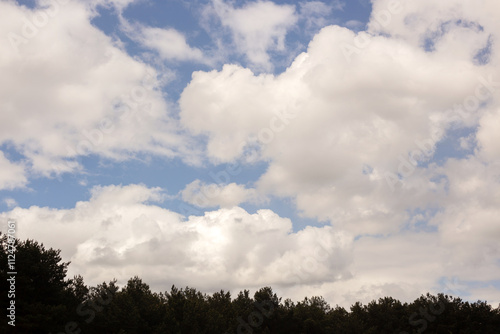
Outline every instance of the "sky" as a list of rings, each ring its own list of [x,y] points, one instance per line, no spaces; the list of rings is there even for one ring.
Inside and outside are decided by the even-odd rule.
[[[116,278],[121,285],[136,274],[158,292],[188,285],[208,293],[223,289],[233,291],[271,286],[279,295],[301,301],[305,296],[322,295],[330,304],[344,306],[389,296],[408,302],[428,292],[451,294],[470,301],[485,300],[496,307],[500,302],[500,48],[500,3],[495,0],[354,0],[350,1],[108,0],[1,0],[0,5],[0,197],[0,227],[5,232],[8,219],[17,221],[16,237],[34,239],[58,250],[70,264],[68,276],[80,274],[90,286]]]

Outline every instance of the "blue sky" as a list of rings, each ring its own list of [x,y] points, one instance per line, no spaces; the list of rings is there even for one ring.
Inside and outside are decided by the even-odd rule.
[[[158,1],[145,0],[41,1],[2,1],[0,31],[6,38],[0,63],[4,79],[0,80],[2,128],[0,140],[0,218],[18,220],[20,237],[31,237],[61,249],[72,265],[72,273],[81,273],[90,284],[115,277],[121,282],[137,273],[159,291],[174,283],[196,285],[207,291],[223,286],[233,289],[270,285],[299,299],[306,294],[323,294],[330,301],[339,304],[389,295],[409,300],[430,290],[454,290],[468,298],[500,302],[499,277],[498,173],[499,75],[496,8],[494,0],[482,0],[482,7],[450,0],[437,3],[380,0],[338,1]],[[143,247],[158,240],[162,247],[148,251]],[[136,263],[139,256],[151,257],[150,265]],[[318,258],[318,247],[327,253],[327,258]],[[406,245],[421,257],[400,249]]]
[[[150,157],[140,157],[125,164],[103,159],[98,156],[80,157],[85,172],[79,175],[64,174],[54,178],[34,178],[26,188],[15,191],[1,191],[0,196],[15,199],[19,206],[27,208],[33,205],[40,206],[49,206],[53,208],[70,208],[75,202],[89,199],[90,195],[87,188],[95,185],[130,184],[142,183],[149,187],[159,186],[165,189],[171,196],[182,190],[187,183],[197,179],[207,182],[212,181],[207,170],[224,170],[225,166],[206,168],[194,168],[176,159],[172,161]],[[143,23],[157,28],[173,28],[189,36],[189,41],[200,48],[208,50],[215,48],[213,41],[200,24],[200,10],[207,2],[189,2],[173,0],[175,1],[144,1],[132,4],[120,14],[115,8],[105,4],[96,8],[97,14],[90,22],[108,36],[118,38],[125,43],[124,47],[131,56],[140,57],[146,50],[120,30],[118,15],[122,15],[130,21]],[[163,93],[175,103],[184,88],[189,82],[193,71],[210,70],[211,66],[165,61],[158,66],[159,71],[164,66],[175,71],[176,78],[162,88]],[[354,1],[332,6],[331,12],[324,17],[326,25],[335,23],[343,25],[352,19],[367,24],[371,10],[371,4],[366,1]],[[288,34],[285,41],[295,54],[276,54],[277,65],[273,72],[277,75],[288,67],[293,57],[306,50],[309,40],[321,27],[305,32],[305,21]],[[264,208],[272,209],[280,215],[294,219],[294,229],[301,229],[309,224],[318,224],[313,220],[300,217],[289,200],[275,199]],[[266,170],[266,164],[262,163],[257,166],[245,167],[244,171],[233,181],[239,184],[251,184]],[[231,55],[225,62],[238,63],[244,66],[248,63],[242,55]],[[12,161],[23,158],[4,144],[4,152],[8,153]],[[175,210],[181,203],[176,199],[161,204],[166,208]],[[279,1],[275,4],[300,6],[300,2],[292,1]],[[19,1],[18,3],[36,9],[36,1]],[[247,205],[247,210],[254,212],[261,207]],[[0,206],[1,210],[9,210],[4,201]],[[220,63],[213,68],[220,69],[224,64]],[[237,3],[236,7],[242,7],[245,3]]]

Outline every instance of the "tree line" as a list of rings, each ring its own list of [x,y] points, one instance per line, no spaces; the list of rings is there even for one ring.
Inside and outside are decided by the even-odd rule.
[[[242,333],[319,333],[447,333],[500,333],[500,305],[495,309],[485,301],[470,302],[444,294],[425,294],[410,303],[403,303],[391,297],[385,297],[374,300],[365,305],[357,301],[348,309],[338,306],[332,307],[321,296],[307,297],[298,302],[278,297],[271,287],[263,287],[251,295],[247,289],[233,297],[230,292],[222,290],[211,294],[203,293],[191,287],[179,288],[174,286],[168,291],[159,293],[151,291],[150,287],[138,277],[130,278],[126,285],[119,288],[114,280],[91,287],[87,286],[81,276],[66,278],[69,262],[63,262],[59,250],[48,248],[34,240],[16,240],[14,249],[17,271],[15,282],[15,326],[9,323],[10,297],[6,298],[12,288],[9,281],[7,262],[13,248],[9,248],[7,236],[0,234],[1,247],[0,258],[0,292],[4,313],[0,326],[0,333],[67,333],[71,334],[88,333],[144,334],[149,333],[227,334]]]

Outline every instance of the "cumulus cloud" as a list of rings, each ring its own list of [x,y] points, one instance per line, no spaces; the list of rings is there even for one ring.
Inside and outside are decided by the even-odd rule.
[[[205,155],[214,163],[269,163],[253,189],[237,183],[215,185],[196,180],[179,193],[186,202],[202,207],[222,207],[199,216],[184,217],[157,204],[166,198],[161,189],[138,185],[94,187],[89,201],[78,202],[72,209],[16,208],[0,216],[18,219],[20,238],[31,237],[62,249],[74,272],[83,274],[90,283],[139,275],[161,291],[173,283],[206,289],[235,288],[270,285],[297,299],[310,294],[326,296],[328,300],[346,306],[357,300],[367,301],[387,294],[406,301],[428,291],[454,290],[453,284],[441,284],[453,278],[476,283],[469,296],[499,303],[500,297],[493,284],[499,276],[499,209],[500,188],[498,130],[500,117],[499,22],[493,14],[500,10],[498,1],[375,1],[367,31],[358,32],[337,26],[324,27],[283,74],[257,74],[239,65],[224,65],[221,70],[194,73],[180,100],[180,122],[194,135],[207,136]],[[29,18],[37,11],[16,6],[11,2],[0,2],[0,8],[7,18],[0,23],[0,32],[16,32],[23,39],[11,39],[13,47],[0,55],[0,108],[0,142],[11,142],[25,156],[23,163],[11,162],[0,151],[0,189],[25,186],[27,168],[43,174],[78,170],[77,155],[93,154],[122,160],[136,152],[193,158],[183,136],[175,130],[179,124],[169,117],[152,69],[130,57],[89,23],[89,12],[77,3],[69,2],[70,16],[58,15],[31,38],[23,37],[23,14]],[[214,0],[208,10],[230,33],[235,46],[258,71],[271,68],[270,53],[283,50],[287,33],[299,19],[294,7],[262,1],[236,8],[232,3]],[[268,196],[291,199],[302,216],[328,221],[330,225],[292,232],[292,222],[267,209],[251,214],[236,206]],[[177,30],[146,28],[150,32],[149,45],[167,59],[198,58],[199,54]],[[449,157],[442,143],[458,129],[473,133],[460,141],[467,155]],[[319,14],[322,3],[303,4],[300,10]],[[170,40],[172,48],[165,51],[159,40]],[[355,21],[346,26],[360,28]],[[22,95],[15,87],[25,87]]]
[[[390,236],[365,236],[354,240],[351,234],[337,231],[332,226],[310,227],[292,233],[292,222],[269,210],[259,210],[253,215],[238,207],[210,211],[201,216],[185,217],[157,205],[165,198],[161,188],[148,188],[142,185],[93,187],[90,200],[76,203],[75,208],[63,209],[44,208],[33,206],[27,209],[19,208],[0,214],[2,225],[9,219],[16,219],[18,237],[35,239],[62,250],[63,259],[72,261],[69,274],[83,274],[88,284],[96,284],[116,277],[122,285],[130,276],[139,275],[157,291],[167,290],[172,284],[194,286],[205,291],[215,291],[221,288],[233,290],[271,285],[281,294],[300,301],[305,296],[322,294],[330,302],[347,307],[356,301],[368,302],[383,295],[389,295],[404,301],[412,300],[422,293],[443,291],[457,295],[456,277],[461,277],[461,282],[472,281],[485,288],[469,290],[465,285],[459,289],[473,294],[471,298],[480,295],[492,303],[500,300],[500,294],[488,284],[495,281],[500,269],[495,264],[495,257],[468,259],[475,262],[473,272],[467,269],[470,263],[461,261],[462,250],[471,242],[464,240],[446,240],[451,234],[442,229],[437,232],[407,232]],[[489,247],[498,250],[495,235],[491,235]],[[480,234],[473,233],[474,240],[472,247],[479,246]],[[488,225],[471,227],[478,230]]]
[[[173,283],[183,286],[187,284],[204,289],[226,289],[256,287],[269,284],[280,286],[299,283],[305,285],[338,280],[349,277],[348,267],[350,260],[352,237],[344,233],[335,232],[329,225],[321,228],[310,227],[298,232],[292,232],[292,222],[268,210],[260,210],[253,215],[238,207],[207,212],[202,216],[192,216],[187,219],[176,213],[162,208],[152,203],[162,199],[161,189],[136,185],[93,188],[90,200],[77,203],[74,208],[60,210],[33,206],[27,209],[18,208],[1,214],[1,220],[16,219],[18,223],[18,238],[32,238],[63,250],[62,254],[65,260],[71,260],[71,272],[82,274],[88,282],[94,284],[116,277],[123,281],[137,274],[160,290],[168,289]]]
[[[234,183],[226,184],[207,184],[199,180],[195,180],[186,186],[181,192],[182,198],[185,202],[201,207],[212,207],[231,208],[240,204],[248,202],[253,203],[258,203],[263,201],[264,199],[260,197],[256,190],[247,188],[243,185]]]
[[[356,33],[346,28],[331,26],[322,29],[310,43],[307,52],[300,54],[284,73],[277,75],[262,74],[256,75],[249,70],[235,65],[225,65],[221,71],[196,72],[180,98],[181,122],[194,133],[208,135],[206,154],[215,161],[226,162],[244,158],[252,151],[254,158],[269,162],[269,167],[256,184],[259,192],[294,198],[298,208],[305,216],[331,221],[334,225],[359,233],[387,233],[397,231],[410,217],[408,211],[435,205],[437,197],[445,196],[446,190],[442,179],[434,178],[433,159],[437,144],[455,127],[476,127],[482,117],[496,109],[498,92],[494,90],[491,81],[496,82],[491,73],[496,73],[492,63],[479,66],[474,62],[474,55],[495,31],[490,12],[477,8],[472,12],[463,11],[456,13],[454,5],[438,5],[443,17],[451,13],[466,22],[478,20],[483,29],[477,29],[470,24],[453,23],[431,51],[419,41],[414,40],[407,25],[403,28],[397,25],[426,6],[392,7],[385,1],[376,2],[369,31]],[[391,14],[392,24],[381,22],[382,14]]]
[[[149,66],[131,57],[112,40],[90,23],[93,11],[80,2],[71,1],[63,5],[30,9],[11,2],[0,2],[0,9],[6,18],[0,23],[0,33],[8,38],[0,60],[2,75],[0,79],[0,143],[8,142],[26,158],[26,163],[31,173],[47,176],[66,172],[77,171],[80,167],[76,158],[92,154],[118,160],[126,159],[139,152],[175,158],[181,151],[190,160],[187,148],[189,140],[179,133],[178,127],[170,116],[166,103],[159,88],[156,71]]]
[[[408,300],[428,291],[461,294],[465,291],[475,298],[489,292],[488,301],[496,304],[500,299],[499,291],[491,288],[499,274],[498,263],[499,257],[498,193],[500,189],[498,171],[498,132],[500,85],[498,61],[492,56],[481,65],[475,59],[489,42],[497,40],[498,23],[491,14],[498,3],[485,0],[480,8],[470,2],[410,3],[395,7],[386,1],[376,1],[367,32],[356,32],[336,26],[326,27],[314,37],[306,53],[300,54],[285,72],[279,75],[257,74],[239,66],[227,65],[221,71],[197,72],[181,96],[181,121],[195,134],[205,134],[208,139],[206,155],[216,162],[259,160],[268,162],[269,166],[256,184],[259,193],[291,198],[304,216],[328,221],[337,229],[346,230],[360,237],[353,245],[354,252],[352,278],[318,285],[284,290],[286,294],[300,299],[302,294],[322,294],[328,299],[345,305],[360,300],[367,302],[382,295],[389,295]],[[475,132],[461,143],[473,155],[449,158],[437,148],[453,131],[466,128]],[[484,288],[455,291],[449,282],[454,277]],[[499,52],[493,42],[489,51],[493,56]]]
[[[439,281],[452,275],[488,288],[498,275],[498,234],[500,230],[496,217],[500,187],[498,172],[498,134],[500,83],[498,60],[498,22],[491,13],[499,9],[496,1],[482,1],[480,6],[472,2],[444,1],[436,4],[427,0],[419,3],[375,1],[367,31],[356,32],[336,26],[326,27],[315,36],[305,53],[299,55],[284,73],[277,75],[256,75],[247,69],[232,65],[217,72],[197,72],[181,97],[181,120],[194,134],[205,134],[208,138],[206,154],[217,162],[260,160],[268,162],[269,166],[256,184],[259,192],[294,199],[298,210],[305,216],[328,221],[336,227],[361,236],[382,234],[386,237],[363,237],[354,243],[353,279],[323,284],[320,289],[330,300],[367,301],[381,295],[399,296],[406,300],[430,290],[443,291]],[[449,158],[437,147],[456,130],[466,128],[475,132],[461,143],[473,155]],[[477,54],[490,53],[485,62],[477,62]],[[500,298],[497,291],[487,299],[496,303]],[[405,249],[418,250],[410,254]]]
[[[298,20],[294,5],[278,5],[270,1],[265,1],[249,2],[243,6],[238,8],[223,0],[213,0],[211,4],[205,10],[205,16],[209,17],[216,16],[224,28],[229,29],[235,46],[240,53],[246,56],[251,65],[260,70],[272,70],[272,65],[270,60],[269,51],[285,51],[285,40],[288,30],[292,28]]]

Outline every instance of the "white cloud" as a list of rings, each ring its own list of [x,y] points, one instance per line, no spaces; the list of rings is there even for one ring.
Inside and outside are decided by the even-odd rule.
[[[255,75],[250,71],[234,65],[227,65],[219,72],[196,72],[181,97],[181,121],[195,134],[208,134],[207,155],[216,161],[225,162],[240,158],[255,142],[260,143],[260,159],[270,162],[270,166],[258,182],[259,191],[296,199],[298,206],[307,216],[330,220],[354,230],[375,233],[392,230],[405,220],[407,208],[424,206],[434,200],[427,192],[443,192],[442,183],[426,180],[425,170],[419,167],[406,178],[400,193],[393,192],[386,179],[388,171],[394,175],[408,167],[411,154],[419,153],[417,159],[422,162],[432,156],[436,144],[457,116],[447,111],[456,103],[460,103],[474,92],[479,84],[478,76],[486,76],[488,69],[464,63],[462,57],[440,60],[416,46],[382,36],[372,38],[371,43],[348,61],[341,46],[349,43],[354,44],[357,35],[345,28],[333,26],[323,29],[312,41],[307,52],[299,56],[284,74],[274,76],[265,74]],[[463,69],[458,76],[456,67]]]
[[[245,158],[255,149],[253,156],[270,164],[256,185],[259,192],[295,199],[298,208],[306,216],[326,220],[357,233],[385,233],[397,231],[410,217],[407,211],[435,205],[446,193],[444,180],[434,178],[434,164],[424,164],[433,157],[436,145],[451,128],[481,126],[477,139],[483,154],[493,160],[498,152],[495,127],[500,93],[495,89],[499,80],[498,64],[493,62],[478,67],[473,56],[498,30],[491,17],[492,12],[477,6],[473,11],[459,10],[458,2],[439,3],[437,11],[429,1],[423,6],[415,4],[395,7],[384,1],[376,1],[369,32],[355,32],[336,26],[325,27],[310,43],[307,52],[299,55],[288,69],[280,75],[254,74],[249,70],[235,65],[225,65],[221,71],[196,72],[180,98],[181,122],[195,134],[205,134],[208,138],[206,153],[215,162],[227,162]],[[475,29],[472,24],[454,23],[434,46],[434,51],[427,52],[421,42],[427,31],[421,27],[432,26],[452,17],[467,22],[477,22],[484,29]],[[417,20],[419,39],[415,40],[407,21],[414,15],[420,16],[424,23]],[[388,12],[387,25],[375,24]],[[373,34],[379,28],[388,35]],[[432,12],[430,20],[423,14]],[[493,6],[488,0],[486,8]]]
[[[333,10],[342,10],[344,6],[344,3],[337,1],[332,1],[328,4],[320,1],[308,1],[306,2],[302,2],[299,4],[300,12],[300,19],[305,21],[306,29],[309,30],[314,30],[319,29],[325,27],[329,23],[326,18],[326,17],[330,15]]]
[[[483,80],[500,81],[498,54],[498,1],[430,1],[406,2],[397,10],[386,1],[377,0],[368,32],[356,32],[336,26],[325,27],[286,71],[279,75],[258,74],[236,65],[226,65],[220,71],[196,72],[180,98],[181,121],[194,135],[207,135],[206,155],[214,162],[264,161],[270,164],[253,189],[237,184],[209,185],[197,180],[180,192],[184,200],[195,205],[223,207],[204,215],[186,218],[152,203],[166,199],[161,189],[137,185],[94,188],[90,201],[79,202],[69,210],[33,207],[0,214],[18,219],[20,238],[31,237],[62,250],[74,273],[81,273],[92,285],[114,277],[124,280],[137,274],[161,291],[173,283],[206,289],[243,288],[270,285],[297,299],[320,294],[332,302],[347,306],[356,300],[368,301],[386,294],[408,301],[429,290],[439,291],[438,280],[458,276],[462,282],[481,281],[483,288],[467,288],[471,298],[500,302],[500,293],[488,283],[499,278],[499,206],[500,190],[498,130],[500,93],[495,84],[481,87]],[[0,142],[12,141],[39,174],[77,170],[79,165],[66,162],[82,154],[66,149],[89,141],[89,152],[122,160],[137,151],[169,156],[189,153],[168,114],[151,69],[129,57],[89,23],[89,13],[72,1],[67,8],[71,15],[57,15],[32,38],[20,41],[19,54],[10,49],[0,55]],[[212,8],[231,33],[239,52],[246,55],[254,67],[270,68],[270,52],[283,50],[286,34],[298,18],[292,6],[281,6],[268,2],[255,2],[240,8],[215,0]],[[333,225],[292,232],[290,221],[264,209],[252,215],[235,205],[268,195],[291,198],[304,216],[328,221]],[[427,164],[448,130],[465,127],[477,132],[460,143],[473,155]],[[22,187],[27,183],[25,165],[10,162],[0,151],[0,188]],[[0,23],[0,31],[22,33],[22,16],[34,14],[9,2],[0,2],[0,8],[7,18]],[[145,87],[147,96],[134,104],[149,106],[139,118],[126,118],[124,94],[135,94]],[[199,57],[182,36],[171,30],[174,47],[165,57]],[[473,59],[491,38],[492,44],[490,62],[479,65]],[[211,189],[219,193],[201,204],[196,196]],[[100,121],[114,114],[112,134]],[[425,225],[419,228],[416,223],[419,209]],[[396,176],[388,184],[387,171]]]
[[[498,267],[497,261],[500,257],[500,246],[498,242],[500,235],[500,227],[498,220],[500,213],[498,202],[500,195],[500,171],[497,160],[495,164],[486,164],[475,157],[460,160],[450,159],[439,171],[440,175],[445,175],[447,179],[448,196],[444,199],[445,203],[444,210],[433,218],[432,223],[438,227],[442,235],[442,244],[452,251],[450,262],[470,268],[471,267],[488,267],[493,268]],[[472,280],[477,273],[477,269],[473,272],[465,270],[461,276]],[[477,277],[495,279],[495,271],[490,271],[489,273],[485,272]]]
[[[416,46],[424,46],[426,38],[435,36],[436,48],[440,49],[436,56],[442,59],[447,57],[456,58],[473,56],[473,51],[477,51],[486,45],[490,33],[495,39],[500,25],[494,14],[500,9],[500,4],[493,0],[481,0],[480,5],[474,1],[459,1],[453,0],[436,2],[429,0],[415,2],[384,0],[373,1],[373,9],[369,28],[370,32],[381,32],[392,35]],[[500,47],[494,44],[497,53]]]
[[[139,39],[140,43],[147,47],[157,51],[161,58],[168,60],[205,62],[203,53],[200,49],[191,47],[187,44],[185,36],[173,28],[167,29],[147,27],[142,27],[142,33]]]
[[[296,24],[298,18],[295,12],[295,6],[289,5],[278,5],[269,1],[264,1],[250,2],[239,8],[235,8],[231,3],[227,3],[222,0],[213,0],[212,5],[205,10],[205,16],[216,15],[224,27],[228,28],[231,32],[233,41],[238,51],[246,56],[252,66],[259,70],[272,70],[272,65],[270,59],[269,52],[276,51],[285,51],[285,40],[288,30]]]
[[[489,113],[484,115],[480,122],[480,126],[477,133],[476,138],[478,142],[479,148],[479,154],[485,161],[494,162],[500,162],[500,132],[498,131],[500,128],[500,108],[493,111],[493,110]],[[498,87],[499,93],[498,95],[500,96],[500,82]]]
[[[12,189],[16,188],[23,187],[28,183],[25,167],[22,163],[13,163],[7,159],[2,151],[0,151],[0,190],[5,189]]]
[[[221,71],[196,72],[181,96],[181,121],[195,134],[205,134],[208,139],[206,153],[214,162],[248,161],[248,156],[270,164],[256,184],[257,192],[293,199],[303,216],[329,221],[337,230],[346,230],[355,235],[365,235],[354,243],[353,278],[315,286],[302,287],[297,293],[323,294],[336,302],[351,303],[360,299],[368,301],[381,295],[390,295],[410,300],[427,291],[439,292],[441,278],[458,277],[465,282],[478,281],[485,285],[499,277],[499,249],[498,202],[500,189],[498,131],[500,99],[498,44],[492,43],[490,62],[479,64],[473,59],[489,40],[497,41],[498,23],[493,14],[499,2],[483,1],[479,7],[476,3],[454,1],[405,3],[401,8],[391,7],[387,1],[374,1],[374,10],[368,32],[356,32],[336,26],[325,27],[286,71],[280,75],[254,74],[250,70],[234,65],[225,65]],[[452,131],[466,127],[478,133],[462,144],[474,154],[458,159],[447,158],[442,148],[436,157],[436,145]],[[497,289],[488,300],[499,301],[500,296]],[[290,287],[286,294],[299,297]],[[439,31],[432,42],[425,39]],[[366,235],[384,235],[377,238]]]
[[[379,297],[388,295],[408,302],[427,292],[445,292],[457,294],[455,280],[483,282],[485,287],[499,276],[500,270],[495,263],[495,256],[484,258],[461,256],[481,245],[480,234],[473,233],[471,238],[451,241],[446,238],[451,235],[444,229],[434,232],[405,232],[385,237],[362,237],[354,241],[351,235],[336,231],[331,226],[307,227],[303,231],[292,232],[292,222],[267,209],[251,214],[238,207],[207,212],[202,216],[185,217],[154,204],[164,198],[162,189],[136,185],[99,187],[93,188],[90,200],[77,203],[74,208],[60,210],[33,206],[27,209],[19,208],[0,214],[2,224],[9,218],[17,221],[19,239],[34,238],[47,246],[62,249],[63,260],[71,262],[69,275],[82,274],[88,284],[98,284],[115,276],[122,285],[130,276],[139,275],[157,291],[164,291],[174,284],[181,286],[189,285],[205,291],[213,291],[222,288],[234,291],[271,285],[281,295],[300,300],[305,296],[322,295],[331,303],[347,307],[356,301],[368,302]],[[492,287],[486,290],[474,288],[461,284],[460,291],[472,293],[467,299],[473,300],[480,297],[494,303],[500,299],[500,293]],[[495,235],[491,235],[489,246],[498,248]],[[471,271],[469,262],[462,262],[467,259],[475,262]],[[485,290],[490,293],[485,299]]]
[[[333,281],[347,277],[352,238],[345,234],[336,232],[329,226],[318,228],[309,227],[302,231],[293,233],[290,219],[282,218],[270,210],[260,210],[253,215],[238,207],[208,212],[203,216],[192,216],[185,220],[179,214],[145,202],[161,200],[161,189],[136,185],[93,188],[90,201],[78,202],[74,208],[63,210],[35,207],[27,209],[18,208],[0,215],[1,219],[16,219],[18,223],[18,238],[33,238],[49,246],[62,249],[63,259],[71,261],[71,274],[81,273],[89,284],[96,284],[116,276],[122,283],[134,275],[139,275],[158,290],[166,290],[173,283],[183,286],[187,284],[202,289],[227,289],[257,287],[265,285],[282,286],[297,283],[308,285],[326,281]]]
[[[93,154],[103,157],[121,160],[129,158],[139,152],[171,157],[182,155],[191,159],[187,147],[189,140],[180,134],[175,121],[170,117],[167,105],[160,90],[156,72],[151,67],[132,58],[119,48],[116,43],[90,23],[93,11],[81,3],[72,1],[58,7],[39,8],[31,10],[11,2],[0,2],[0,10],[5,18],[0,23],[0,34],[7,36],[9,41],[0,57],[0,69],[2,73],[0,80],[0,143],[9,142],[24,156],[31,173],[47,176],[64,172],[76,171],[80,168],[75,157]]]
[[[486,300],[495,307],[500,303],[500,291],[494,288],[493,284],[500,274],[500,268],[496,265],[494,256],[484,257],[484,249],[475,250],[479,244],[470,239],[453,245],[443,240],[446,232],[417,232],[406,231],[399,234],[383,237],[361,237],[353,243],[352,263],[349,268],[352,276],[341,280],[314,285],[279,287],[280,294],[300,301],[304,296],[321,295],[333,305],[348,307],[358,301],[366,304],[383,296],[390,296],[405,302],[409,302],[428,292],[436,294],[441,292],[461,297],[468,301]],[[475,255],[468,260],[464,254],[472,251]],[[460,277],[460,285],[456,281],[456,277]],[[477,286],[487,286],[479,290]],[[475,264],[469,262],[476,260]]]
[[[256,203],[260,203],[264,201],[259,195],[255,189],[246,188],[245,186],[234,183],[226,184],[207,184],[199,180],[195,180],[186,186],[181,192],[182,198],[184,201],[199,207],[212,207],[231,208],[245,202]]]
[[[354,250],[352,271],[354,276],[351,281],[339,282],[336,295],[345,303],[351,304],[358,300],[368,302],[383,296],[390,296],[404,300],[412,300],[422,294],[433,290],[432,288],[438,278],[446,274],[441,265],[443,260],[441,253],[438,236],[432,233],[408,233],[386,237],[365,237],[356,241]]]

